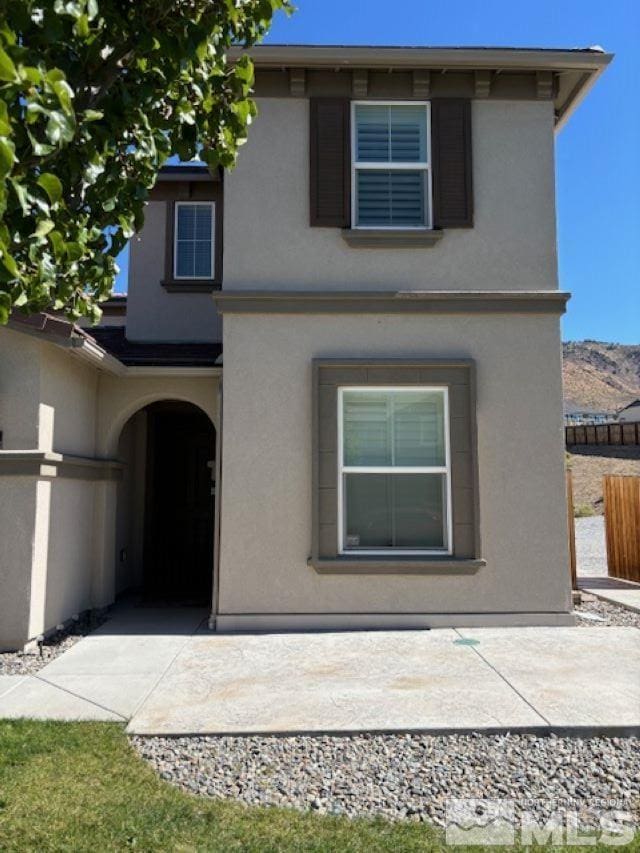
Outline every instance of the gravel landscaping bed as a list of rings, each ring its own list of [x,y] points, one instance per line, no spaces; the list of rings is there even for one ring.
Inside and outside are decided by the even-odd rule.
[[[26,652],[0,652],[0,675],[27,675],[32,674],[40,670],[54,659],[62,654],[106,621],[107,616],[94,613],[86,613],[63,629],[55,632],[45,639],[41,646]]]
[[[636,811],[640,802],[640,738],[568,738],[526,735],[360,735],[353,736],[239,737],[131,737],[132,745],[156,770],[162,778],[190,792],[216,798],[232,798],[248,805],[274,805],[351,816],[383,816],[392,820],[424,820],[442,825],[445,814],[445,801],[449,798],[511,798],[528,802],[516,803],[516,813],[523,809],[547,817],[560,806],[580,812],[580,826],[597,826],[597,800],[615,801],[622,811]]]
[[[576,616],[576,625],[584,627],[607,626],[627,626],[640,628],[640,613],[618,605],[583,595],[583,601],[581,605],[576,605],[574,609]]]

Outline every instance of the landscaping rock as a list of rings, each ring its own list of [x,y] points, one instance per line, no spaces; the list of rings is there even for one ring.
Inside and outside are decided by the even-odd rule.
[[[516,813],[523,809],[534,812],[537,819],[548,817],[560,806],[579,812],[581,827],[597,826],[602,801],[614,799],[619,810],[634,812],[640,803],[640,738],[573,738],[526,735],[486,735],[476,733],[450,736],[361,734],[350,736],[242,737],[185,737],[173,739],[140,736],[130,738],[136,750],[165,778],[184,789],[204,796],[237,800],[247,805],[282,806],[352,817],[382,816],[392,820],[424,820],[442,825],[447,798],[507,798],[516,800]]]
[[[592,627],[601,626],[627,626],[640,628],[640,613],[618,605],[603,601],[592,596],[583,596],[582,604],[575,606],[574,611],[576,617],[576,625]]]
[[[80,640],[89,634],[106,621],[107,616],[103,613],[88,612],[71,621],[65,626],[46,637],[41,644],[32,644],[28,651],[6,652],[0,652],[0,675],[28,675],[39,671],[54,659],[58,657]]]

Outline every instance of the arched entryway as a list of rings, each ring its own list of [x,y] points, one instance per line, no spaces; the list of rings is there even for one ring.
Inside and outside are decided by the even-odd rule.
[[[167,400],[152,403],[135,413],[124,426],[118,445],[118,456],[125,464],[124,478],[118,486],[116,522],[116,593],[137,590],[148,602],[205,605],[211,602],[213,571],[216,433],[211,420],[199,407],[187,402]]]

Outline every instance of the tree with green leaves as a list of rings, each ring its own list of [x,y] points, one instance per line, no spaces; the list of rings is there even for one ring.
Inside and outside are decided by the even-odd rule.
[[[253,66],[246,54],[231,64],[226,56],[232,45],[250,46],[264,37],[277,10],[291,11],[290,0],[0,0],[0,323],[6,323],[13,309],[31,313],[47,309],[62,311],[70,318],[100,319],[99,303],[110,296],[117,270],[115,258],[143,222],[145,201],[163,163],[174,154],[184,161],[199,156],[211,169],[232,167],[256,109],[251,97]]]

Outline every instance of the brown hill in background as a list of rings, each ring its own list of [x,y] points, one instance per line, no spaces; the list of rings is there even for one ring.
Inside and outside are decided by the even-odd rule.
[[[563,343],[563,370],[565,411],[586,411],[614,413],[640,396],[640,345],[625,345],[588,340]]]

